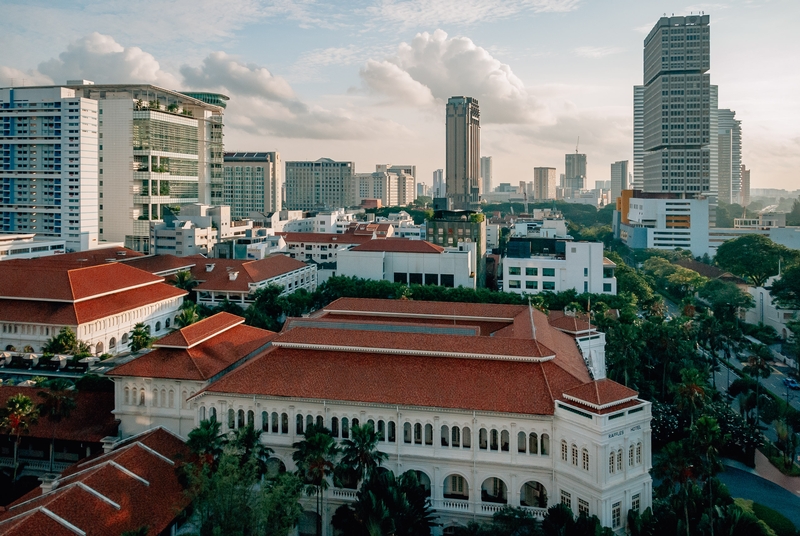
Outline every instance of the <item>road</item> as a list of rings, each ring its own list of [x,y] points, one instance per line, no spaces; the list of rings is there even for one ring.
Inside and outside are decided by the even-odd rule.
[[[724,471],[717,476],[728,488],[733,497],[739,497],[757,502],[770,507],[790,519],[795,526],[800,528],[800,498],[780,486],[749,472],[732,467],[726,467]]]

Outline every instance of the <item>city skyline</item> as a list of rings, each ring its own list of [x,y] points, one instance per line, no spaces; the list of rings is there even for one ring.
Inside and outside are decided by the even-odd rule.
[[[746,127],[743,161],[753,172],[752,187],[797,188],[799,105],[790,98],[800,89],[800,76],[783,71],[777,49],[790,56],[798,46],[789,40],[788,24],[799,7],[788,1],[773,3],[764,11],[762,2],[733,2],[711,5],[640,4],[620,1],[604,3],[570,0],[512,1],[495,10],[492,3],[474,0],[453,11],[444,5],[422,16],[421,3],[406,1],[341,6],[296,4],[289,8],[250,1],[215,12],[202,6],[152,7],[158,17],[125,17],[129,7],[85,2],[69,8],[4,2],[3,54],[0,58],[0,85],[63,84],[68,79],[87,78],[99,83],[148,82],[174,89],[219,91],[232,96],[226,115],[226,151],[280,151],[286,160],[315,160],[322,157],[356,162],[358,172],[368,172],[381,161],[415,161],[421,181],[429,185],[432,171],[445,166],[444,103],[452,94],[477,97],[482,107],[482,151],[493,155],[494,183],[531,180],[534,166],[554,166],[561,173],[563,153],[572,152],[577,135],[589,160],[588,181],[607,180],[611,162],[632,159],[632,85],[641,84],[642,39],[660,16],[702,11],[712,16],[711,83],[720,86],[720,106],[733,109]],[[564,46],[552,38],[569,29],[582,38]],[[753,37],[741,48],[741,35]],[[609,23],[620,31],[608,32]]]

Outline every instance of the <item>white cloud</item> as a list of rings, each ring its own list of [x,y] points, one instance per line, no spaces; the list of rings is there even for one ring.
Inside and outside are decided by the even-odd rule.
[[[69,79],[89,79],[99,83],[121,83],[138,82],[149,83],[170,88],[175,87],[180,83],[175,76],[162,70],[157,60],[150,54],[137,47],[125,47],[116,42],[111,36],[103,35],[95,32],[70,44],[65,52],[57,57],[39,64],[38,71],[51,79],[56,83],[64,83]]]
[[[522,12],[566,12],[576,10],[581,0],[379,0],[376,5],[366,8],[366,13],[376,21],[402,24],[407,27],[413,27],[452,24],[470,24],[483,23],[507,18]]]
[[[49,77],[33,70],[24,71],[9,67],[0,65],[0,86],[21,86],[44,85],[52,84],[53,80]]]
[[[428,92],[441,104],[454,95],[466,95],[478,98],[484,123],[536,123],[548,120],[546,111],[541,104],[527,89],[520,79],[516,77],[509,66],[497,60],[485,49],[476,45],[471,39],[464,37],[449,38],[444,31],[438,30],[431,34],[426,32],[417,34],[411,42],[400,45],[395,56],[384,61],[369,61],[360,72],[363,81],[370,90],[390,98],[398,105],[417,105],[428,102],[434,103],[427,98]]]
[[[586,46],[578,47],[573,50],[574,54],[580,57],[595,58],[599,58],[619,53],[624,51],[624,49],[620,47],[614,47],[608,46],[604,47]]]

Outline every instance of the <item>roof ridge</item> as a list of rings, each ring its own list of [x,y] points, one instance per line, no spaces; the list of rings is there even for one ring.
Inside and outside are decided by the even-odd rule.
[[[50,510],[44,507],[39,507],[38,510],[66,528],[82,536],[86,536],[86,532]]]

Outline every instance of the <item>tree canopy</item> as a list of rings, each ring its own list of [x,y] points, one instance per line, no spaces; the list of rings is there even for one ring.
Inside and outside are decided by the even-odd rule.
[[[773,298],[780,306],[791,309],[800,309],[800,262],[784,270],[780,278],[773,283],[770,293]]]
[[[800,253],[777,244],[768,238],[758,234],[748,234],[725,242],[718,249],[714,261],[721,268],[744,278],[754,286],[759,287],[764,285],[768,278],[778,274],[780,261],[786,266],[798,259]]]

